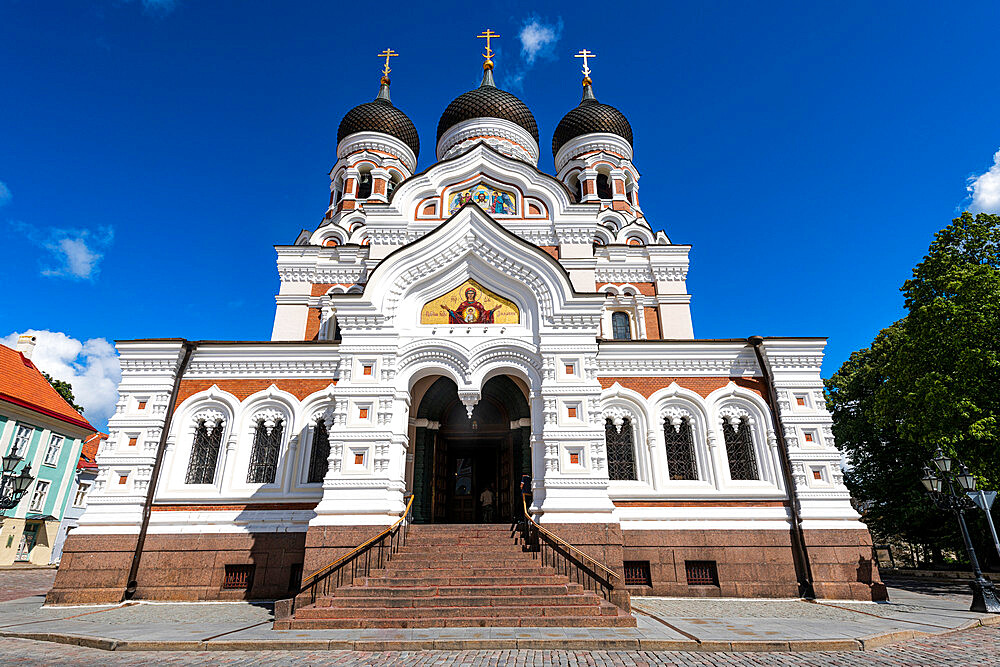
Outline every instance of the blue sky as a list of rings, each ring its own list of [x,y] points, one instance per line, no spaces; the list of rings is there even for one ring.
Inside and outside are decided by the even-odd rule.
[[[272,245],[292,243],[301,228],[314,229],[326,206],[338,124],[347,109],[376,96],[380,63],[374,55],[388,45],[403,55],[393,61],[393,101],[413,118],[421,136],[420,170],[432,163],[437,120],[450,99],[479,83],[482,42],[473,36],[488,26],[503,35],[496,43],[498,84],[516,91],[535,113],[542,138],[541,169],[552,172],[551,134],[560,117],[580,100],[578,49],[590,48],[597,97],[623,110],[633,125],[642,204],[649,221],[679,243],[693,244],[689,285],[696,336],[829,335],[826,375],[903,312],[899,288],[938,230],[963,208],[1000,209],[1000,130],[994,58],[989,55],[1000,19],[996,3],[749,3],[743,2],[506,4],[497,9],[465,3],[391,4],[383,14],[372,3],[96,0],[85,2],[0,0],[0,62],[5,62],[0,111],[0,221],[6,251],[0,270],[7,301],[0,313],[0,337],[30,329],[58,332],[38,358],[69,375],[95,423],[103,424],[113,402],[113,357],[101,340],[172,336],[200,339],[268,339],[278,286]],[[974,201],[966,187],[977,177]]]

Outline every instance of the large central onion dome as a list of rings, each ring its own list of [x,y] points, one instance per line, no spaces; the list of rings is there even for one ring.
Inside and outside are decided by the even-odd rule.
[[[502,153],[537,163],[539,134],[534,116],[525,104],[517,96],[496,87],[492,73],[492,63],[488,61],[480,87],[464,93],[453,100],[441,115],[437,131],[437,151],[439,159],[455,154],[467,146],[480,141],[485,141]]]
[[[337,138],[338,144],[346,137],[361,132],[373,132],[389,135],[402,141],[413,153],[414,162],[419,153],[419,139],[417,131],[411,119],[403,112],[392,104],[389,95],[389,82],[387,78],[383,78],[379,94],[374,101],[362,104],[350,110],[344,117],[339,126]]]
[[[579,105],[564,116],[555,129],[552,142],[552,152],[557,161],[559,150],[566,144],[575,138],[590,134],[606,134],[615,135],[625,140],[631,149],[633,142],[632,128],[623,113],[612,106],[598,102],[593,93],[589,77],[585,80],[583,97]]]

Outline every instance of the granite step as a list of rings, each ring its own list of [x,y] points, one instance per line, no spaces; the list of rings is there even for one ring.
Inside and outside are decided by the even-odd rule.
[[[292,629],[296,630],[325,629],[396,628],[496,627],[637,627],[635,618],[619,610],[616,616],[556,616],[522,617],[513,616],[503,617],[470,617],[460,618],[450,617],[373,619],[369,618],[359,619],[328,618],[318,619],[302,619],[294,618],[289,621],[275,621],[274,629]]]
[[[573,606],[583,604],[604,603],[594,594],[588,592],[581,594],[547,595],[476,596],[426,596],[404,597],[329,597],[319,598],[313,606],[320,607],[393,607],[402,608],[423,606],[428,607],[486,607],[490,606],[515,607],[535,605],[562,606]]]
[[[542,585],[492,586],[487,585],[443,586],[351,586],[339,588],[334,591],[334,597],[405,597],[409,595],[418,596],[489,596],[578,594],[584,591],[582,585],[573,583]]]
[[[463,618],[472,616],[483,618],[493,618],[508,617],[517,618],[551,616],[576,617],[590,617],[604,615],[601,607],[595,604],[584,604],[553,607],[539,605],[510,607],[486,606],[472,608],[463,606],[449,607],[417,607],[409,608],[387,607],[342,607],[338,606],[305,608],[296,614],[296,618],[307,619],[351,619],[355,618],[376,619]],[[618,613],[612,609],[609,615]]]

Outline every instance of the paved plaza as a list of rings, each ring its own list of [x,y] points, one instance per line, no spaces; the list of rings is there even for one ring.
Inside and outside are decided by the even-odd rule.
[[[997,665],[996,647],[1000,646],[1000,620],[968,612],[968,590],[960,583],[890,581],[890,604],[840,602],[816,603],[794,600],[729,600],[634,598],[638,628],[472,628],[375,630],[273,631],[271,606],[240,603],[171,604],[140,603],[123,606],[43,607],[41,594],[51,580],[52,570],[5,570],[0,577],[0,627],[0,662],[18,664],[179,664],[285,664],[293,659],[308,664],[359,665],[850,665],[929,665],[946,661],[958,665]],[[27,591],[29,596],[11,600],[9,596]]]

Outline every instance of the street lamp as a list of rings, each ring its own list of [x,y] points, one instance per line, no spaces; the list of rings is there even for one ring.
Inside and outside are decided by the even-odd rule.
[[[28,465],[24,465],[21,469],[20,474],[15,476],[15,470],[22,461],[22,457],[13,452],[2,458],[2,473],[0,473],[0,511],[15,508],[35,478],[28,472]]]
[[[957,471],[953,469],[953,461],[938,447],[931,462],[936,470],[926,465],[921,482],[935,504],[939,509],[950,510],[956,514],[973,570],[974,579],[969,583],[974,595],[970,611],[993,613],[1000,613],[1000,605],[993,584],[983,576],[964,519],[964,511],[977,506],[964,492],[956,492],[955,481],[963,491],[971,491],[975,489],[975,478],[965,465],[959,461]]]

